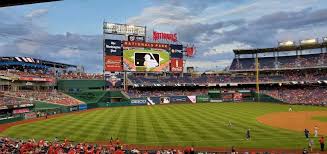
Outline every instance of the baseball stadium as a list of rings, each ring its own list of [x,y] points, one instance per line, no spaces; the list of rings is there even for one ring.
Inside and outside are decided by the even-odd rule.
[[[82,66],[69,62],[65,63],[38,57],[19,55],[13,56],[1,55],[0,60],[0,153],[43,153],[58,154],[65,153],[102,154],[121,153],[142,154],[216,153],[229,154],[275,154],[324,153],[324,146],[327,130],[327,37],[289,41],[277,41],[276,45],[263,48],[259,43],[257,47],[233,48],[233,58],[226,69],[219,71],[198,71],[196,65],[186,66],[187,61],[198,55],[196,44],[179,42],[177,33],[170,33],[154,31],[149,33],[146,25],[131,25],[104,21],[102,26],[103,33],[101,57],[102,61],[102,72],[95,73],[87,72]],[[41,0],[28,2],[2,1],[1,7],[14,7],[31,3],[46,2]]]

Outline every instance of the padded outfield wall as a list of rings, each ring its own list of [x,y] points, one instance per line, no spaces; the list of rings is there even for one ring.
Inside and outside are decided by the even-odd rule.
[[[106,82],[103,80],[58,80],[57,85],[59,90],[61,91],[70,92],[77,91],[94,90],[99,90],[104,89]]]

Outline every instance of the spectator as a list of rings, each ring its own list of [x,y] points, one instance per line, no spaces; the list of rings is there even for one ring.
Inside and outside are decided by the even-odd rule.
[[[325,141],[323,135],[319,140],[321,151],[325,151],[324,150]]]

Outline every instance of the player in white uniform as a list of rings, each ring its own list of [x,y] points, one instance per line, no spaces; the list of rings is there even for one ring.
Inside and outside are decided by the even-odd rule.
[[[318,137],[318,127],[316,125],[314,128],[314,136],[317,137]]]

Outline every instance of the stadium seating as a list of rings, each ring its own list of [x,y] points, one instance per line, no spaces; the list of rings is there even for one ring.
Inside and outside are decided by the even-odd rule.
[[[16,105],[25,104],[31,104],[32,102],[30,100],[17,98],[15,97],[7,96],[3,96],[1,97],[0,98],[0,106]]]
[[[256,78],[254,74],[247,74],[243,75],[237,74],[221,74],[215,75],[207,74],[203,74],[196,77],[187,76],[181,77],[170,77],[172,76],[164,77],[154,77],[148,76],[150,77],[138,76],[130,75],[128,78],[131,83],[136,87],[149,86],[175,86],[196,85],[200,85],[217,84],[224,83],[222,84],[237,83],[256,83]],[[327,79],[327,72],[319,71],[298,71],[294,70],[294,71],[281,72],[278,74],[272,73],[264,74],[260,74],[259,78],[260,82],[266,83],[277,82],[287,82],[296,81],[301,82],[299,81],[313,82],[322,81]]]
[[[17,92],[5,92],[6,94],[7,95],[18,98],[22,98],[33,101],[41,101],[49,103],[67,106],[69,106],[82,104],[84,103],[67,95],[60,92],[54,91],[19,91]]]
[[[60,77],[58,78],[63,79],[103,79],[103,74],[89,73],[67,73],[60,75]]]
[[[262,91],[266,94],[273,97],[288,103],[293,104],[299,104],[318,105],[326,105],[327,103],[327,91],[326,87],[318,87],[292,88],[288,88],[284,87],[284,88],[270,90]]]
[[[292,56],[286,56],[278,57],[277,59],[277,63],[275,62],[275,58],[273,57],[265,57],[259,58],[259,60],[260,66],[259,64],[260,69],[272,69],[293,68],[305,68],[312,67],[327,66],[327,57],[323,54],[308,54],[310,55]],[[235,58],[232,63],[230,67],[230,70],[253,70],[255,67],[255,59],[253,58],[238,58],[240,59]]]

